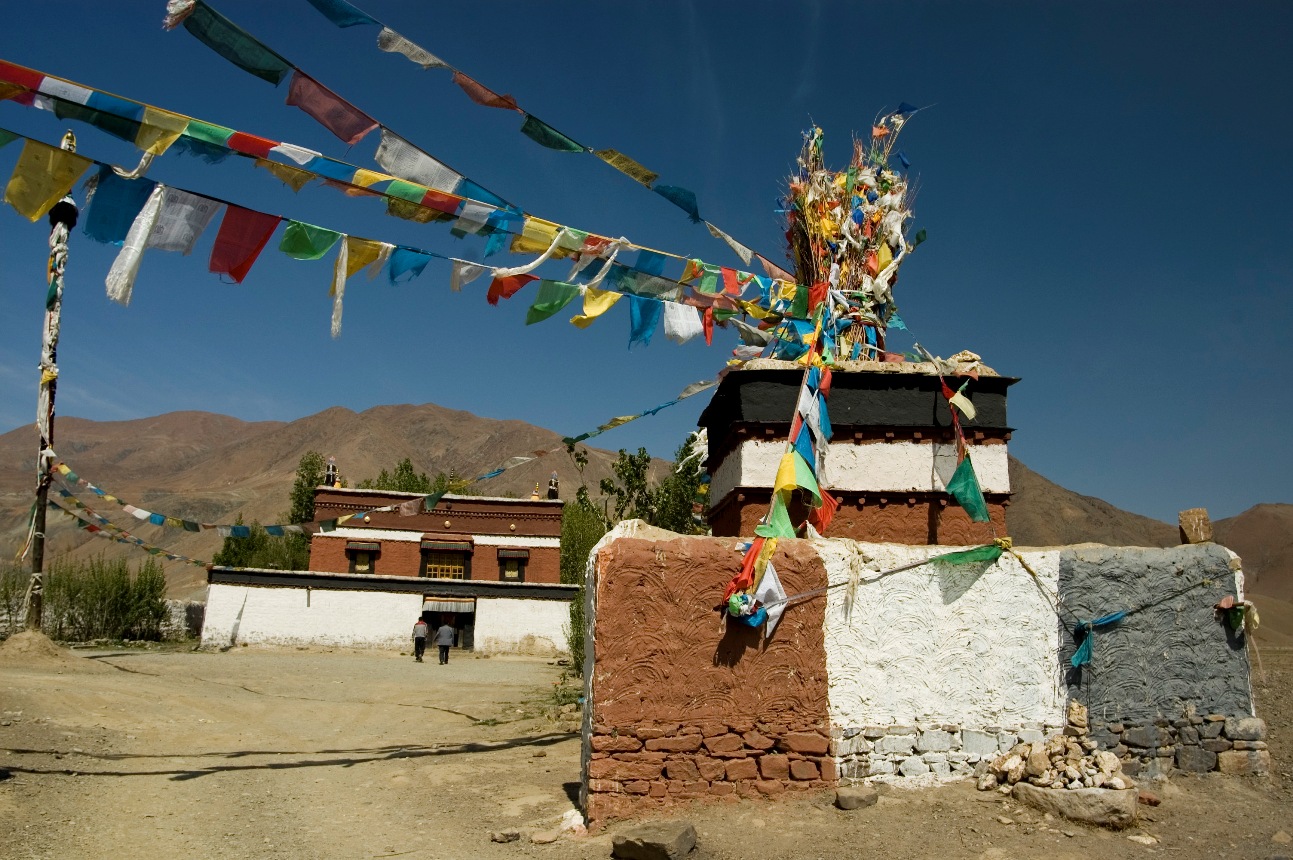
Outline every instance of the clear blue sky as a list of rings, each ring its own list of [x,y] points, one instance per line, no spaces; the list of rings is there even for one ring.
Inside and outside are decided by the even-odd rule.
[[[905,265],[895,292],[904,317],[924,345],[943,356],[971,348],[1002,373],[1024,378],[1011,392],[1012,452],[1049,479],[1137,512],[1173,521],[1179,509],[1203,505],[1222,518],[1260,502],[1293,502],[1286,364],[1293,316],[1293,161],[1288,156],[1293,127],[1293,7],[1286,3],[860,3],[704,2],[600,3],[416,3],[364,0],[365,11],[587,145],[617,148],[699,196],[701,213],[773,259],[783,259],[776,202],[809,122],[825,128],[828,164],[844,164],[853,131],[865,133],[875,113],[904,101],[929,106],[904,129],[901,145],[920,180],[913,229],[927,228],[929,239]],[[205,270],[214,229],[190,256],[146,254],[130,308],[109,303],[102,285],[117,249],[93,243],[78,228],[71,245],[60,355],[59,414],[114,421],[180,410],[208,410],[251,420],[292,420],[330,407],[429,402],[574,433],[662,402],[721,367],[735,336],[721,331],[712,348],[664,340],[628,352],[628,309],[618,306],[587,331],[568,325],[566,315],[526,328],[527,295],[491,308],[483,280],[451,294],[446,264],[433,263],[422,277],[398,288],[356,277],[348,285],[342,338],[329,337],[331,261],[295,262],[268,248],[243,285],[226,285]],[[568,224],[732,266],[738,258],[668,203],[590,157],[543,150],[519,133],[520,116],[473,105],[444,73],[377,51],[375,27],[335,28],[303,0],[218,0],[212,5],[373,117],[529,212]],[[163,2],[67,2],[15,7],[0,30],[0,58],[154,105],[372,167],[377,133],[349,149],[284,100],[287,93],[232,67],[183,30],[162,31]],[[154,163],[150,178],[349,233],[479,259],[480,241],[385,216],[381,205],[315,185],[295,194],[241,157],[213,166],[172,153]],[[0,211],[0,432],[33,418],[48,227]],[[599,443],[670,456],[704,406],[704,396],[601,437]],[[0,102],[0,125],[56,144],[67,125],[50,114]],[[85,125],[74,125],[83,155],[133,166],[134,148]],[[20,150],[0,149],[0,178],[7,178]]]

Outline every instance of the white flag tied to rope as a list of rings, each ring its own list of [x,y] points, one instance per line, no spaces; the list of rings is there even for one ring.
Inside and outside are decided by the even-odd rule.
[[[108,298],[123,305],[129,305],[135,280],[150,236],[157,222],[168,189],[159,183],[153,190],[140,212],[136,217],[123,243],[122,249],[113,263],[105,283]]]
[[[754,598],[766,608],[767,614],[767,620],[765,628],[765,639],[770,638],[780,620],[785,608],[786,593],[772,564],[769,560],[762,579],[754,592]]]
[[[480,264],[459,260],[453,260],[452,265],[450,287],[453,292],[461,291],[462,286],[473,281],[491,268]]]
[[[704,333],[698,309],[694,307],[673,302],[665,301],[664,306],[664,327],[666,336],[671,340],[680,344]]]
[[[223,205],[213,200],[178,189],[168,188],[155,225],[147,238],[147,247],[167,251],[177,251],[188,256],[198,239]]]
[[[462,179],[460,174],[423,152],[383,127],[381,142],[374,158],[385,172],[406,180],[418,183],[432,189],[452,194],[456,191]]]
[[[448,64],[420,47],[389,28],[383,27],[378,36],[377,42],[379,49],[387,52],[398,53],[426,69],[437,68],[451,68]]]

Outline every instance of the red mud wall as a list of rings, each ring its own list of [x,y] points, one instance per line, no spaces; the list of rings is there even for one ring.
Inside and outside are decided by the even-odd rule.
[[[836,781],[834,761],[828,754],[829,730],[823,625],[824,599],[808,599],[786,611],[772,638],[764,642],[763,631],[725,620],[715,611],[728,581],[741,567],[741,555],[732,539],[680,537],[662,541],[620,537],[597,555],[590,707],[591,734],[585,748],[588,818],[596,821],[639,814],[677,801],[823,787]],[[824,587],[828,579],[820,560],[806,540],[782,541],[772,561],[788,594]]]

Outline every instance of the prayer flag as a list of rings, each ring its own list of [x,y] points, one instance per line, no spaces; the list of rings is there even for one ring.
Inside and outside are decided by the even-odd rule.
[[[496,278],[492,281],[487,294],[487,302],[492,305],[497,305],[500,299],[509,299],[528,283],[540,279],[536,276],[529,274],[519,274],[503,278]]]
[[[554,150],[570,152],[583,152],[586,148],[567,136],[530,114],[526,114],[526,118],[521,129],[522,133],[541,145]]]
[[[595,151],[596,156],[611,166],[649,188],[659,176],[654,172],[649,170],[631,158],[613,149],[604,149]]]
[[[522,231],[512,239],[510,249],[512,253],[544,253],[553,243],[561,226],[556,223],[533,217],[526,217],[523,224]]]
[[[767,618],[765,629],[765,639],[771,637],[785,609],[785,601],[787,596],[773,564],[769,561],[765,566],[762,578],[753,593],[755,600],[766,608]]]
[[[796,531],[790,519],[785,500],[780,494],[774,494],[766,522],[756,527],[755,534],[762,537],[787,539],[796,537]]]
[[[489,89],[460,71],[455,71],[453,75],[453,82],[459,86],[473,102],[484,106],[521,111],[512,95],[501,95]]]
[[[768,277],[792,283],[792,285],[795,280],[794,276],[785,270],[776,265],[763,256],[756,253],[755,256],[759,261]]]
[[[648,346],[663,314],[663,303],[659,300],[629,295],[631,328],[629,343],[630,350],[634,343],[640,343],[644,346]]]
[[[211,255],[209,268],[212,273],[229,275],[236,284],[242,282],[279,223],[279,216],[249,210],[230,204],[227,208],[217,235]]]
[[[755,586],[755,568],[765,543],[765,538],[758,537],[753,540],[743,556],[741,569],[733,577],[726,587],[723,597],[724,603],[734,594],[747,591]]]
[[[235,131],[228,139],[225,145],[236,152],[260,158],[268,158],[269,152],[277,146],[278,142],[242,132]]]
[[[964,414],[967,419],[974,420],[976,416],[976,410],[971,401],[963,394],[961,390],[958,390],[949,398],[949,402],[960,410]]]
[[[578,285],[552,280],[542,280],[534,302],[527,312],[526,325],[530,325],[547,319],[557,313],[578,296],[579,290]]]
[[[139,131],[135,139],[136,147],[156,156],[162,154],[185,132],[190,120],[183,116],[145,105]]]
[[[0,149],[17,138],[19,136],[12,132],[7,131],[3,129],[0,129]]]
[[[123,305],[129,305],[135,279],[139,269],[148,238],[157,222],[166,192],[165,186],[156,185],[132,225],[122,244],[122,249],[113,263],[105,282],[108,298]]]
[[[83,229],[86,235],[98,242],[121,245],[136,217],[142,209],[157,183],[147,179],[130,180],[119,176],[111,167],[103,165],[94,180],[94,191],[89,200],[89,210]]]
[[[353,145],[378,125],[377,121],[343,99],[331,90],[296,69],[292,78],[285,104],[299,107],[345,143]]]
[[[185,255],[190,254],[195,243],[223,204],[211,199],[173,188],[168,188],[156,223],[147,240],[147,247],[167,251],[178,251]]]
[[[296,192],[317,177],[314,173],[303,169],[263,159],[256,159],[255,166],[266,170]]]
[[[397,246],[391,254],[388,269],[388,278],[391,285],[397,285],[399,277],[409,274],[408,280],[421,275],[431,258],[428,254]]]
[[[932,557],[927,561],[932,562],[943,562],[952,564],[979,563],[983,562],[992,563],[998,560],[1004,551],[1000,545],[990,544],[968,550],[948,553]]]
[[[366,24],[379,25],[378,21],[344,0],[308,0],[317,10],[337,26],[342,28]]]
[[[271,152],[280,154],[299,165],[308,165],[315,159],[322,159],[321,153],[289,143],[283,142],[272,148]],[[330,178],[337,178],[335,175]]]
[[[753,251],[749,248],[738,242],[728,234],[709,222],[705,222],[708,229],[711,235],[722,240],[738,255],[745,265],[749,265],[753,258]]]
[[[663,302],[663,309],[664,324],[666,337],[677,343],[682,344],[698,336],[703,336],[704,332],[699,310],[693,307],[673,302]]]
[[[183,22],[185,29],[222,57],[246,71],[275,85],[279,84],[291,68],[287,61],[201,1],[197,0],[192,12]]]
[[[91,160],[67,151],[32,140],[27,140],[5,191],[4,200],[28,220],[34,222],[46,214],[59,200],[70,192],[73,186],[92,164]]]
[[[384,127],[381,133],[381,142],[374,158],[384,171],[406,180],[419,183],[429,188],[452,193],[457,190],[462,180],[460,174],[413,146]]]
[[[682,187],[665,185],[667,186],[655,186],[653,190],[686,212],[693,223],[700,223],[702,219],[699,214],[697,198],[694,192]]]
[[[580,328],[586,328],[596,319],[612,307],[623,295],[621,293],[589,287],[584,292],[583,314],[571,318],[571,323]]]
[[[228,141],[234,133],[233,129],[191,119],[185,129],[185,138],[194,140],[222,148],[228,148]]]
[[[840,505],[838,500],[822,487],[821,491],[822,499],[822,505],[809,513],[809,521],[820,534],[824,535]]]
[[[452,260],[452,266],[450,287],[453,292],[461,291],[462,286],[475,280],[490,267],[462,260]]]
[[[947,490],[966,511],[973,522],[990,522],[990,517],[982,491],[968,454],[961,461],[947,485]]]
[[[289,219],[287,228],[277,249],[289,256],[299,260],[316,260],[322,258],[337,242],[342,237],[341,233],[306,223]]]
[[[491,214],[496,211],[495,207],[469,200],[465,200],[458,215],[458,219],[454,226],[453,230],[464,235],[468,233],[475,234],[480,232],[487,224]]]
[[[438,68],[451,68],[443,60],[428,52],[389,28],[383,27],[378,36],[377,43],[379,49],[388,52],[401,54],[413,62],[420,65],[425,69]]]

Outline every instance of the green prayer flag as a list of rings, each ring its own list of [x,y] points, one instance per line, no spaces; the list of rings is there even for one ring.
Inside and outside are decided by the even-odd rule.
[[[815,475],[811,466],[798,451],[793,451],[795,470],[795,480],[798,487],[808,492],[814,497],[815,503],[814,507],[820,507],[822,503],[821,492]]]
[[[54,112],[57,117],[86,123],[122,140],[133,143],[139,133],[141,122],[98,110],[73,102],[54,99]]]
[[[784,500],[780,494],[774,493],[772,503],[767,522],[756,527],[755,534],[762,537],[789,538],[797,537],[796,532],[792,523]]]
[[[808,319],[809,286],[801,285],[796,286],[796,294],[789,312],[790,316],[797,319]]]
[[[6,145],[16,139],[18,135],[12,132],[0,128],[0,148]]]
[[[991,544],[964,551],[949,553],[930,558],[929,562],[945,562],[951,564],[963,564],[983,562],[993,563],[1000,558],[1004,550],[996,544]]]
[[[989,522],[990,518],[984,498],[968,454],[959,464],[947,486],[947,490],[966,511],[973,522]]]
[[[277,86],[292,68],[287,61],[204,3],[199,0],[192,12],[183,22],[185,29],[219,55],[251,74]]]
[[[526,325],[533,324],[547,319],[554,315],[576,298],[579,294],[579,289],[577,285],[553,280],[542,280],[535,301],[529,309],[526,318]]]
[[[201,142],[227,148],[228,141],[234,133],[233,129],[207,123],[197,120],[190,120],[184,131],[184,136]]]
[[[402,199],[410,202],[419,204],[424,200],[429,189],[425,186],[420,184],[398,179],[390,182],[383,192],[384,194]]]
[[[921,229],[915,234],[914,241],[911,247],[914,249],[927,239],[927,229]]]
[[[342,234],[334,231],[297,221],[290,220],[279,246],[280,251],[298,260],[316,260],[321,258],[336,244]]]
[[[522,133],[541,145],[554,150],[569,152],[580,152],[585,151],[585,147],[528,113],[521,129]]]

